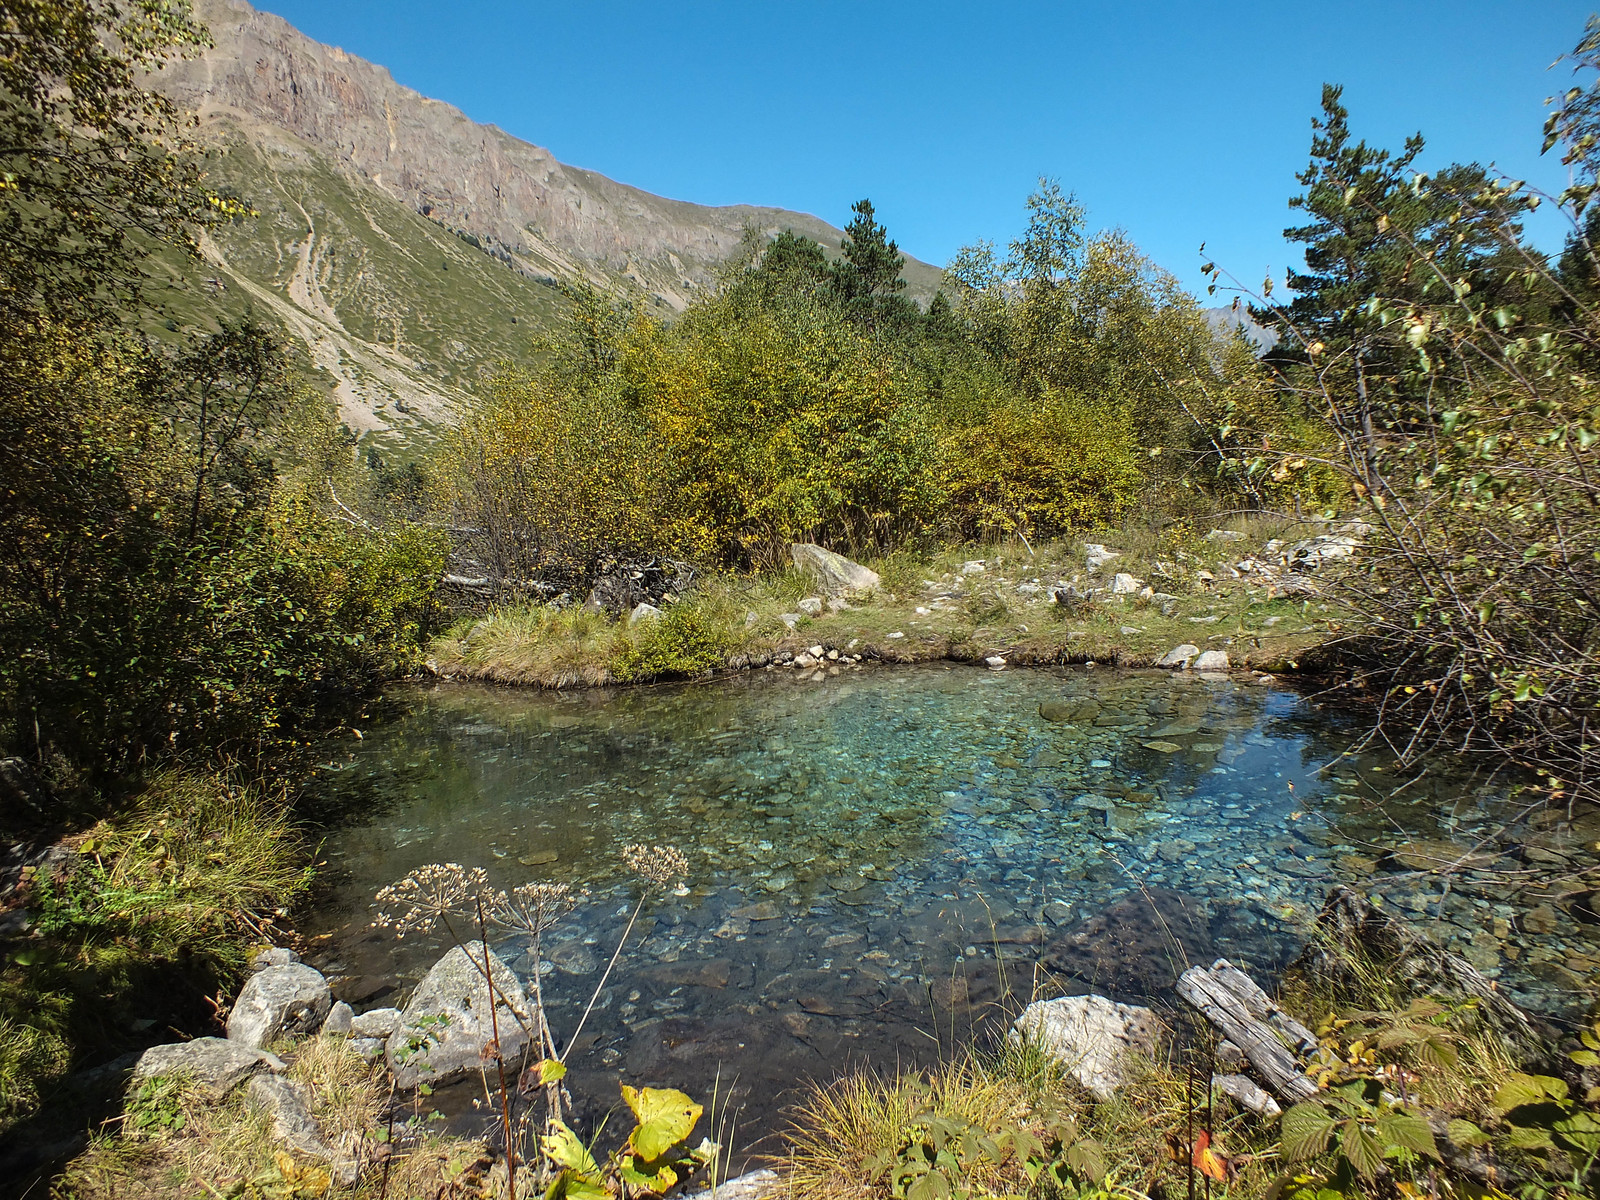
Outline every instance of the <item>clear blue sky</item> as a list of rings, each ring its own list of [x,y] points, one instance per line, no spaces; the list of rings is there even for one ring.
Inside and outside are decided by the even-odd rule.
[[[709,204],[760,203],[807,211],[842,226],[853,201],[868,195],[903,250],[942,266],[960,245],[984,237],[1003,243],[1019,232],[1024,198],[1039,174],[1055,175],[1087,205],[1094,227],[1122,227],[1150,256],[1199,290],[1199,245],[1242,278],[1280,277],[1291,253],[1281,239],[1295,172],[1304,167],[1322,82],[1343,82],[1356,135],[1392,147],[1419,128],[1430,141],[1424,166],[1476,160],[1559,191],[1565,170],[1538,155],[1545,97],[1568,85],[1567,67],[1546,68],[1577,41],[1597,0],[1278,0],[1274,3],[1150,0],[1061,2],[711,2],[703,0],[257,0],[313,37],[387,66],[400,82],[553,151],[559,159],[666,196]],[[1560,229],[1548,219],[1533,230],[1546,247],[1560,244]]]

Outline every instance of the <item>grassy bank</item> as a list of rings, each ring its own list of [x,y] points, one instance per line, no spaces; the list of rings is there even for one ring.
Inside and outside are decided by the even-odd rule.
[[[430,669],[440,676],[556,688],[613,684],[763,667],[818,644],[871,662],[978,661],[998,654],[1014,666],[1092,661],[1125,666],[1149,666],[1180,643],[1227,652],[1234,666],[1267,671],[1295,670],[1301,655],[1341,629],[1345,616],[1323,596],[1285,595],[1279,582],[1236,565],[1255,558],[1277,562],[1281,547],[1320,531],[1314,526],[1257,518],[1233,523],[1238,540],[1216,540],[1187,525],[1156,533],[1134,527],[1104,530],[1077,540],[1030,546],[1019,541],[920,553],[906,551],[867,563],[883,578],[880,589],[814,616],[799,612],[803,598],[826,598],[799,572],[713,577],[654,621],[614,623],[599,613],[534,605],[506,607],[459,621],[426,651]],[[1133,574],[1156,595],[1131,594],[1066,605],[1051,602],[1056,585],[1108,586],[1115,571]],[[1120,555],[1093,576],[1085,569],[1084,543],[1104,544]]]

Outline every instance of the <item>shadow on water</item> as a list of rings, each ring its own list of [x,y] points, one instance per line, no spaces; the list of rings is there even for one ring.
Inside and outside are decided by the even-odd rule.
[[[498,887],[542,879],[571,883],[583,900],[535,960],[526,944],[510,938],[497,947],[525,979],[538,970],[559,1036],[575,1027],[631,910],[634,888],[620,861],[625,843],[676,843],[691,861],[690,891],[647,909],[571,1059],[571,1090],[597,1119],[615,1102],[619,1082],[678,1086],[706,1098],[715,1086],[741,1108],[740,1143],[769,1137],[806,1080],[826,1081],[852,1069],[927,1066],[976,1041],[989,1043],[1033,995],[1094,990],[1128,1001],[1168,996],[1178,972],[1223,954],[1270,982],[1300,946],[1331,883],[1393,884],[1397,904],[1425,888],[1405,872],[1385,873],[1367,845],[1470,831],[1503,793],[1442,770],[1390,797],[1370,785],[1383,766],[1362,756],[1342,758],[1352,732],[1327,720],[1291,692],[1182,674],[1061,669],[999,673],[947,665],[846,673],[813,683],[774,671],[710,684],[551,694],[455,685],[401,692],[396,717],[358,742],[340,745],[322,771],[311,802],[359,817],[329,832],[323,893],[306,923],[337,993],[358,1007],[394,1002],[443,952],[439,940],[399,941],[371,929],[371,898],[380,887],[431,861],[486,867]],[[1489,966],[1481,935],[1496,914],[1468,893],[1465,920],[1451,936],[1478,938],[1486,970],[1504,971],[1516,998],[1537,1003],[1537,982],[1508,959]],[[440,1089],[432,1103],[469,1122],[476,1086]]]

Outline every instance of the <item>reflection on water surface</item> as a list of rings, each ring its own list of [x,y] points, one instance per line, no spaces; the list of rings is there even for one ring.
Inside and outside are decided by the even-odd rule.
[[[439,940],[395,941],[368,929],[372,893],[424,862],[485,866],[500,887],[542,878],[569,882],[587,895],[543,949],[543,982],[557,1032],[574,1027],[626,920],[635,891],[618,854],[627,842],[676,843],[690,858],[689,894],[652,905],[606,987],[574,1060],[573,1094],[611,1103],[618,1078],[708,1093],[736,1076],[748,1133],[770,1131],[796,1080],[832,1077],[853,1065],[927,1062],[1040,987],[1158,997],[1185,963],[1223,953],[1266,978],[1292,958],[1329,884],[1356,879],[1421,915],[1526,1003],[1553,1004],[1540,982],[1600,949],[1561,909],[1544,906],[1543,958],[1519,935],[1531,906],[1486,883],[1494,846],[1462,865],[1447,891],[1427,868],[1492,828],[1503,805],[1495,790],[1435,771],[1394,797],[1382,764],[1338,756],[1350,739],[1290,691],[1180,674],[1075,668],[1003,672],[936,666],[880,669],[807,683],[777,672],[706,684],[570,694],[452,686],[400,695],[401,715],[331,761],[322,788],[367,818],[334,832],[325,847],[330,890],[307,932],[326,936],[322,965],[358,1007],[391,1002],[440,955]],[[524,978],[542,966],[514,939],[498,948]]]

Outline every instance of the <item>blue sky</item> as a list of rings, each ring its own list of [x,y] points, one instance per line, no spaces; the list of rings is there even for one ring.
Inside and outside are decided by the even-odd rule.
[[[1558,191],[1566,179],[1559,162],[1538,156],[1545,98],[1568,85],[1567,67],[1546,68],[1577,41],[1597,0],[1344,0],[1217,3],[1213,0],[942,3],[582,0],[257,0],[313,37],[387,66],[400,82],[553,151],[559,159],[666,196],[709,204],[760,203],[807,211],[842,226],[854,201],[868,195],[903,250],[941,266],[962,244],[985,237],[1002,243],[1019,233],[1025,197],[1039,174],[1055,176],[1087,205],[1093,227],[1122,227],[1152,257],[1198,291],[1201,241],[1221,265],[1253,283],[1269,268],[1279,279],[1292,253],[1281,238],[1324,81],[1343,82],[1357,136],[1391,147],[1419,128],[1430,141],[1423,166],[1476,160]],[[1559,245],[1562,230],[1547,216],[1533,233],[1548,249]]]

